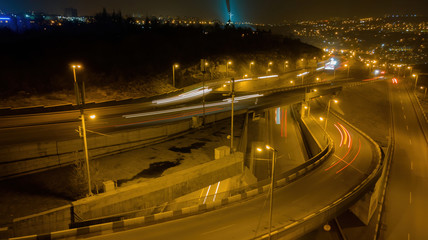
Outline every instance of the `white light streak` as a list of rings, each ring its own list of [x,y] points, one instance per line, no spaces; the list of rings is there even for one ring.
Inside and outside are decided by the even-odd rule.
[[[263,94],[251,94],[253,95],[248,95],[237,97],[234,98],[235,104],[238,101],[248,99],[255,98],[263,96]],[[232,99],[230,98],[226,98],[228,99],[223,99],[223,101],[228,101],[226,102],[231,103]]]
[[[194,97],[204,95],[202,94],[207,94],[212,91],[212,89],[205,87],[205,92],[202,87],[200,88],[198,88],[185,93],[180,94],[180,95],[164,99],[157,100],[153,100],[152,103],[157,104],[169,103],[172,102],[186,99]]]
[[[298,74],[297,77],[303,76],[309,74],[309,72],[303,72],[305,73]]]

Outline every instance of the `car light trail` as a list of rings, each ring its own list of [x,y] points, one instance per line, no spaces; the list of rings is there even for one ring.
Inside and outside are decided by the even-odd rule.
[[[305,73],[298,74],[297,77],[299,77],[309,74],[309,72],[303,72]]]
[[[348,148],[350,148],[352,140],[351,135],[349,132],[342,124],[338,123],[345,132],[346,133],[345,137],[345,141],[344,143],[345,145],[347,141],[347,137],[348,139],[349,137]]]
[[[317,71],[321,70],[325,68],[324,66],[320,67],[315,70]]]
[[[180,94],[180,95],[169,98],[156,100],[153,100],[152,103],[156,104],[160,104],[173,102],[190,98],[199,96],[205,95],[212,91],[212,89],[210,88],[205,87],[205,91],[203,87],[201,87],[196,89],[195,89],[185,93]]]
[[[278,77],[278,75],[271,75],[267,76],[262,76],[258,77],[258,79],[262,79],[271,78]]]
[[[202,105],[195,105],[193,106],[178,108],[163,110],[156,111],[150,112],[137,113],[135,114],[122,115],[122,117],[127,118],[141,117],[148,116],[163,114],[168,113],[180,112],[188,110],[196,109],[201,108],[204,106]],[[219,102],[215,103],[205,104],[205,108],[219,106],[229,104],[226,102]]]
[[[263,94],[251,94],[253,95],[248,95],[237,97],[234,98],[235,103],[240,100],[251,99],[251,98],[255,98],[263,96]],[[230,103],[231,103],[232,99],[231,101],[231,98],[226,98],[228,99],[223,99],[223,101]]]
[[[177,114],[176,115],[168,116],[162,118],[152,119],[144,121],[137,122],[124,124],[115,125],[99,127],[97,128],[92,128],[95,129],[105,128],[112,127],[119,127],[135,125],[146,123],[154,122],[159,121],[165,120],[169,120],[182,117],[191,116],[201,114],[203,113],[203,110],[201,109],[195,111]],[[207,108],[205,111],[206,113],[211,112],[219,111],[224,109],[225,108],[218,107],[214,107],[212,108]]]
[[[359,148],[357,153],[353,159],[345,166],[341,169],[336,172],[336,174],[337,174],[342,171],[342,170],[346,168],[350,165],[351,165],[354,160],[356,159],[360,152],[361,148],[361,142],[359,138]]]
[[[340,148],[341,147],[343,143],[343,134],[339,127],[335,124],[334,125],[337,129],[339,132],[341,136],[340,146],[339,144]]]
[[[324,170],[327,171],[336,165],[340,162],[344,162],[347,163],[344,160],[348,155],[350,152],[352,144],[352,139],[349,133],[343,126],[342,124],[338,123],[338,124],[346,130],[344,131],[348,134],[349,134],[349,138],[348,149],[347,153],[339,160],[334,163],[334,164],[329,167]]]

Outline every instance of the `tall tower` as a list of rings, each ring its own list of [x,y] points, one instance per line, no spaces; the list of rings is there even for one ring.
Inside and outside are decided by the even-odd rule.
[[[229,26],[231,23],[231,16],[232,16],[230,8],[230,0],[226,0],[227,9],[228,11],[229,19],[227,23]]]

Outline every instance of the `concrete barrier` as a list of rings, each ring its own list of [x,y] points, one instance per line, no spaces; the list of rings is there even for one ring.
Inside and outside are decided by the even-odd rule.
[[[52,231],[53,229],[58,230],[68,229],[69,225],[71,221],[71,205],[65,205],[65,206],[53,209],[40,213],[20,218],[13,219],[13,232],[14,236],[20,236],[34,234],[40,234]]]
[[[86,221],[95,219],[99,219],[113,215],[120,218],[120,214],[125,214],[131,211],[137,211],[156,207],[161,203],[172,201],[174,199],[202,188],[206,186],[242,173],[243,159],[243,153],[237,152],[223,158],[205,163],[191,168],[149,181],[132,185],[94,196],[76,201],[71,204],[34,215],[18,218],[13,220],[13,233],[15,237],[20,236],[34,234],[41,234],[69,229],[70,226],[77,221]],[[167,218],[175,216],[172,212],[168,213],[161,213],[153,215],[153,221]],[[182,213],[191,213],[200,211],[200,208],[182,208]],[[208,206],[204,207],[214,208],[218,205]]]
[[[112,192],[105,193],[73,202],[74,212],[81,220],[88,220],[122,213],[137,210],[144,209],[156,206],[160,203],[167,202],[184,195],[205,187],[206,186],[242,173],[243,154],[238,152],[232,155],[226,156],[222,159],[216,160],[163,177],[125,187],[120,188]]]
[[[83,147],[82,140],[78,138],[70,140],[32,143],[5,146],[0,149],[0,180],[31,173],[47,170],[53,168],[71,164],[76,160],[84,157],[82,153]],[[172,123],[147,127],[138,129],[118,132],[113,133],[108,136],[99,136],[99,135],[88,137],[89,157],[95,158],[130,150],[141,147],[148,144],[165,140],[172,136],[188,131],[192,126],[192,119],[187,119]],[[207,115],[206,120],[207,124],[231,117],[229,112],[221,112],[215,114]],[[247,110],[235,111],[235,115],[244,114]]]

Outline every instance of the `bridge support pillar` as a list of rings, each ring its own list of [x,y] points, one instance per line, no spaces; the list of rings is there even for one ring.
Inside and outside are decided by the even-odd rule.
[[[369,224],[370,220],[374,213],[378,205],[379,199],[381,192],[381,188],[383,180],[382,176],[377,182],[373,190],[367,193],[357,202],[350,208],[350,210],[355,216],[359,218],[361,222],[367,225]]]

